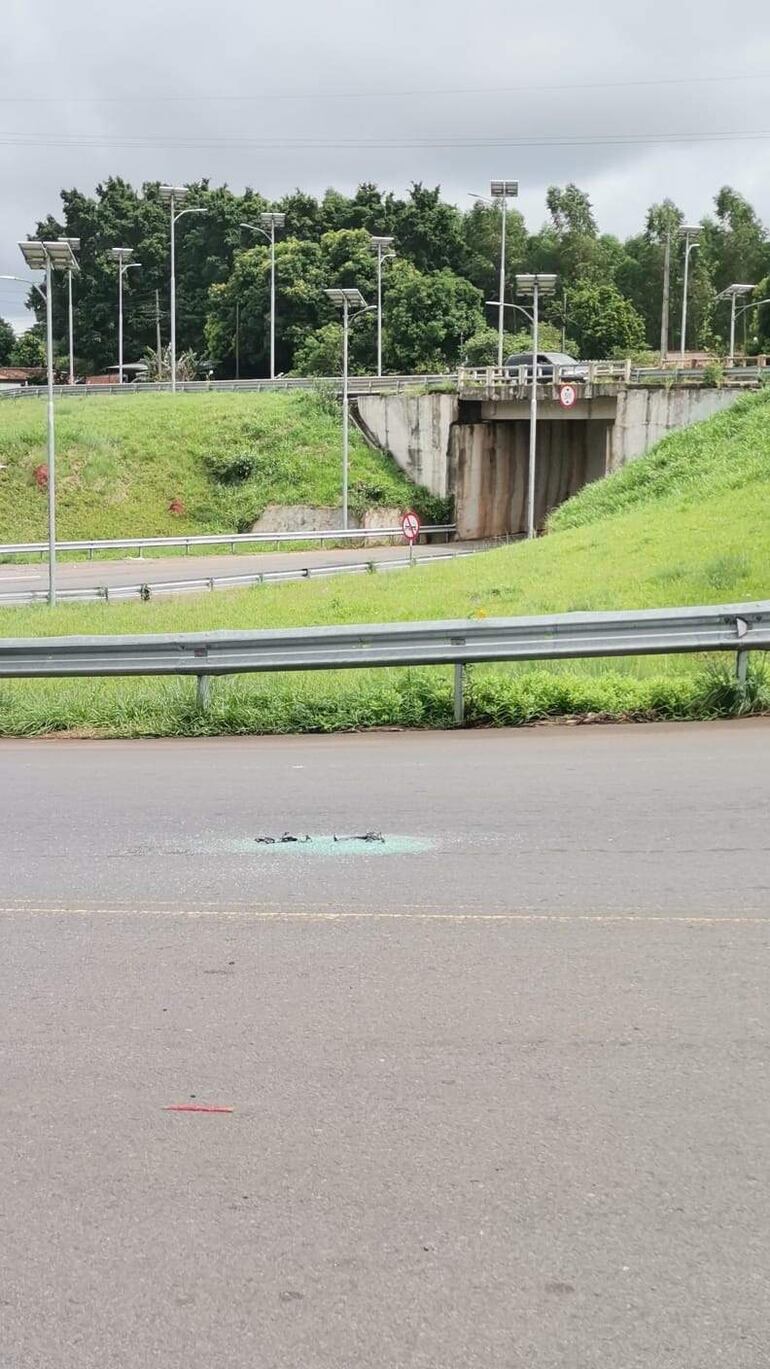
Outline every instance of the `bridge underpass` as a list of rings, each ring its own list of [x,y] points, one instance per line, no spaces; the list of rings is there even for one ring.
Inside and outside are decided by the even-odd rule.
[[[481,421],[461,421],[453,427],[450,442],[450,468],[459,536],[469,539],[524,534],[527,526],[527,493],[529,474],[529,418],[500,416],[486,419],[482,412]],[[542,529],[549,512],[588,483],[602,477],[610,467],[613,417],[605,416],[568,419],[564,411],[551,412],[559,406],[547,405],[538,418],[535,484],[535,523]]]

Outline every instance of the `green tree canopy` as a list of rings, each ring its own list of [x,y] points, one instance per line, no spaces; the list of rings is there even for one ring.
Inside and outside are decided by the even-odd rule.
[[[15,334],[11,324],[0,316],[0,364],[4,365],[9,362],[15,343]]]
[[[46,366],[46,352],[44,340],[34,329],[30,329],[19,336],[16,340],[10,356],[10,361],[13,366],[34,368]]]
[[[645,346],[644,321],[634,307],[613,284],[598,284],[586,282],[568,291],[568,313],[570,333],[575,337],[581,359],[599,359],[625,356]]]

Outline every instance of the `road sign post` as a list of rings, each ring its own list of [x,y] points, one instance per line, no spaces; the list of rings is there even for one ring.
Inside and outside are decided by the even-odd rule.
[[[419,517],[415,512],[410,510],[404,514],[401,523],[403,533],[410,546],[410,565],[414,565],[414,546],[420,534],[421,526]]]

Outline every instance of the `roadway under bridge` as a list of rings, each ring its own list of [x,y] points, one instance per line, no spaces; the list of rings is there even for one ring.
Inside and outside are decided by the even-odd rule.
[[[454,497],[458,538],[470,539],[522,534],[526,528],[526,496],[529,460],[529,394],[525,386],[462,384],[455,393],[361,394],[353,401],[355,414],[364,436],[374,445],[389,452],[410,477],[437,495]],[[708,418],[731,405],[748,391],[740,384],[714,388],[687,386],[637,386],[607,384],[578,387],[581,396],[571,410],[561,407],[554,385],[540,385],[537,434],[536,523],[542,528],[549,512],[585,485],[640,457],[669,432]]]

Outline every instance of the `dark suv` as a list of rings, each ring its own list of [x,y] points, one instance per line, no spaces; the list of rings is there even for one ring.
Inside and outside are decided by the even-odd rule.
[[[567,380],[580,380],[584,378],[586,373],[586,367],[568,354],[538,352],[537,356],[538,370],[538,377],[546,381],[552,380],[556,368],[560,368],[560,378]],[[506,360],[505,364],[506,368],[513,371],[523,367],[527,367],[527,379],[531,377],[533,356],[532,352],[524,353],[511,354]]]

